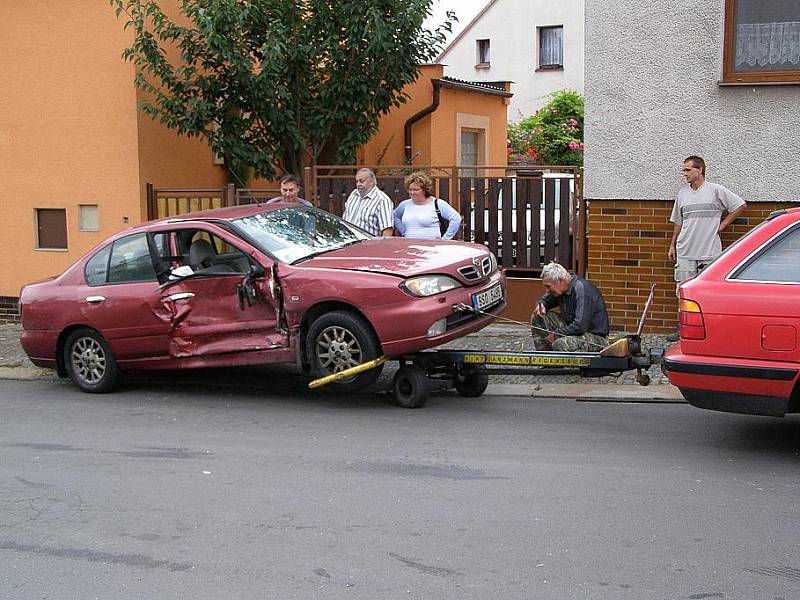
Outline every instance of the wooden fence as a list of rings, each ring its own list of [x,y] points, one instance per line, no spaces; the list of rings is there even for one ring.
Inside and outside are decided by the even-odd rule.
[[[434,181],[436,195],[450,204],[463,215],[460,239],[488,246],[512,277],[538,277],[544,264],[555,260],[584,276],[586,272],[587,207],[583,195],[582,170],[574,167],[534,166],[427,166],[421,167],[395,166],[369,166],[377,175],[378,185],[396,204],[408,197],[404,182],[405,176],[413,170],[425,170]],[[261,202],[280,194],[278,188],[242,189],[231,185],[216,189],[159,189],[147,184],[148,217],[152,219],[216,208]],[[362,166],[344,165],[328,165],[306,170],[304,174],[306,198],[322,209],[338,215],[343,214],[344,204],[354,187],[354,174]]]

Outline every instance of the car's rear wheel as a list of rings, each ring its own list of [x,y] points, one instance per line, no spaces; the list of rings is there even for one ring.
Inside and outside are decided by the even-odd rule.
[[[380,350],[379,345],[368,323],[358,315],[344,311],[334,311],[318,317],[310,326],[307,338],[307,352],[315,375],[320,377],[338,373],[350,368],[378,358]],[[364,388],[375,382],[381,374],[383,365],[353,376],[338,380],[332,384],[337,390],[356,391]]]
[[[110,391],[118,384],[120,377],[120,371],[115,358],[106,341],[94,330],[83,328],[70,333],[64,345],[64,362],[68,376],[80,390],[90,393],[105,393]]]

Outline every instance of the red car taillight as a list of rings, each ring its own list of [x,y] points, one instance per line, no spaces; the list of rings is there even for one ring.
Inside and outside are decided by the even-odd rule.
[[[699,340],[705,339],[706,335],[703,317],[699,304],[691,300],[681,299],[679,306],[679,314],[680,334],[681,338]]]

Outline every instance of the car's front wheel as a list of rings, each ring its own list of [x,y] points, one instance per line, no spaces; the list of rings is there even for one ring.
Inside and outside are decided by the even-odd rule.
[[[344,311],[333,311],[319,317],[312,323],[307,336],[307,353],[310,359],[314,374],[319,377],[334,374],[377,358],[380,351],[379,345],[368,323],[358,315]],[[338,380],[333,385],[339,390],[356,391],[364,388],[375,382],[381,374],[383,365],[374,368],[353,376]]]
[[[120,371],[115,358],[106,341],[94,330],[83,328],[71,333],[66,340],[64,347],[64,363],[68,374],[73,383],[82,391],[90,393],[105,393],[110,391],[119,383]]]

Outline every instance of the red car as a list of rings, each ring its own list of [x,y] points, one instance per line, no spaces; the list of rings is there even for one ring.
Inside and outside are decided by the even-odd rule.
[[[695,278],[680,285],[680,342],[668,350],[662,365],[671,383],[679,388],[687,401],[697,407],[728,412],[778,416],[800,411],[800,345],[797,340],[800,327],[800,207],[776,212],[732,246]]]
[[[111,391],[124,369],[165,369],[297,363],[319,375],[335,373],[383,355],[395,357],[435,346],[487,326],[505,306],[506,282],[494,256],[483,246],[465,243],[373,237],[329,213],[312,208],[279,203],[266,206],[244,206],[192,214],[145,223],[112,236],[57,277],[21,288],[22,346],[34,364],[55,369],[86,393]],[[339,382],[341,388],[356,390],[373,383],[380,373],[379,367]],[[482,313],[453,311],[459,302],[480,309]]]

